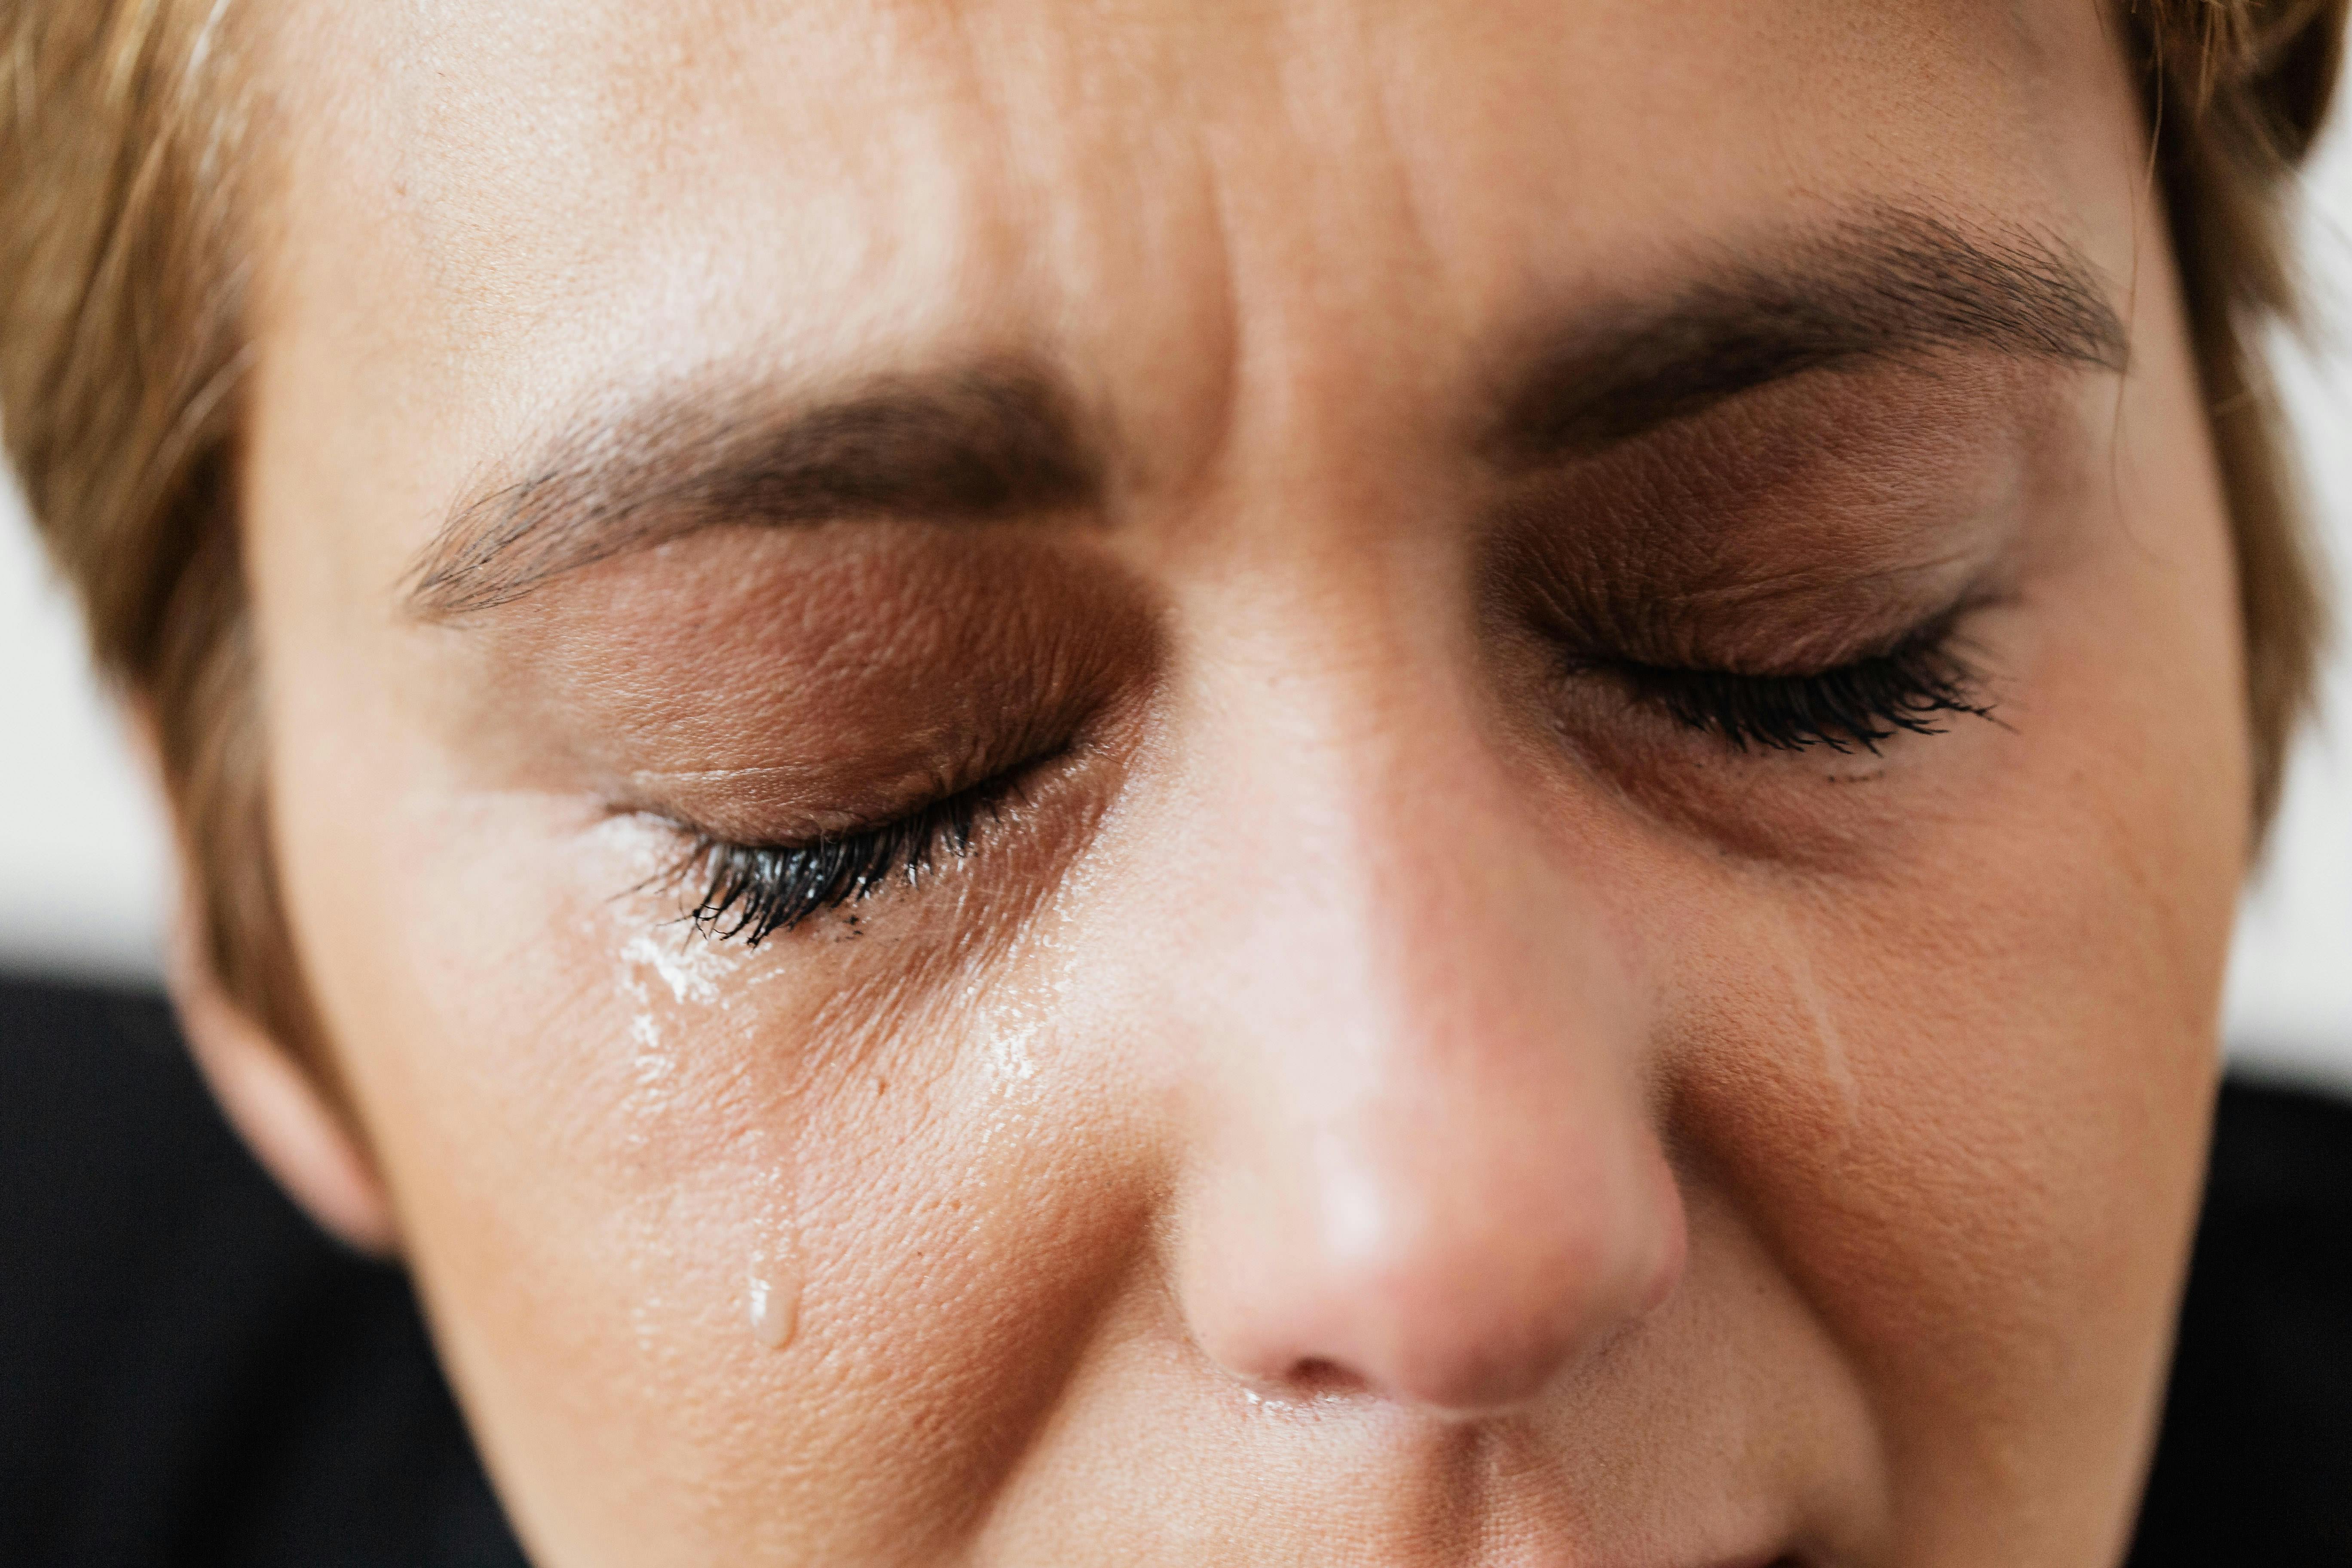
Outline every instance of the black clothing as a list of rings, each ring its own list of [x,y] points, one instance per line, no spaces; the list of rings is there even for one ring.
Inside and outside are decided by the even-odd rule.
[[[322,1236],[256,1165],[216,1112],[159,1000],[137,994],[0,983],[0,1563],[11,1568],[522,1568],[524,1561],[488,1487],[434,1360],[404,1275],[362,1259]]]
[[[2224,1089],[2164,1417],[2129,1568],[2210,1568],[2214,1564],[2352,1565],[2352,1104],[2288,1089],[2232,1082]]]
[[[0,982],[0,1564],[9,1568],[521,1568],[523,1560],[479,1471],[400,1273],[357,1258],[320,1236],[257,1170],[223,1123],[152,996]],[[2130,1568],[2248,1563],[2281,1568],[2352,1564],[2352,1108],[2304,1093],[2233,1083],[2225,1093],[2162,1439]]]

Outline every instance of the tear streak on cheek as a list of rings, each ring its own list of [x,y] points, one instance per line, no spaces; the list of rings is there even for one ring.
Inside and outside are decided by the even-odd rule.
[[[1807,1026],[1823,1075],[1836,1095],[1841,1113],[1841,1134],[1851,1132],[1860,1112],[1860,1092],[1845,1041],[1817,975],[1806,943],[1785,912],[1777,909],[1765,922],[1768,944],[1778,959],[1788,992],[1792,1017]]]
[[[627,1002],[628,1085],[623,1109],[625,1144],[640,1151],[655,1142],[660,1125],[714,1109],[698,1104],[680,1053],[733,1033],[728,1017],[750,979],[747,952],[713,942],[687,921],[646,924],[645,898],[623,900],[613,990]],[[737,1085],[744,1095],[744,1146],[737,1152],[747,1179],[742,1223],[729,1231],[740,1259],[695,1275],[740,1282],[740,1319],[759,1346],[773,1352],[792,1344],[800,1325],[804,1264],[798,1226],[798,1096],[756,1066]]]

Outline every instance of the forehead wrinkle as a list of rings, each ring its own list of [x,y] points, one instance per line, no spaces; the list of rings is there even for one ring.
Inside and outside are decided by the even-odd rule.
[[[1406,128],[1399,125],[1390,80],[1411,45],[1385,23],[1412,24],[1408,15],[1318,2],[1255,7],[1245,38],[1236,45],[1211,29],[1191,28],[1178,41],[1182,105],[1195,127],[1189,141],[1213,226],[1194,236],[1203,295],[1218,318],[1217,389],[1189,481],[1213,488],[1244,468],[1307,476],[1316,447],[1350,443],[1400,395],[1432,390],[1443,374],[1431,362],[1445,313],[1433,243],[1414,200]],[[1306,172],[1297,184],[1268,183],[1269,168]]]
[[[1195,281],[1204,282],[1213,271],[1221,302],[1215,308],[1229,342],[1211,353],[1201,338],[1185,342],[1182,359],[1185,375],[1214,389],[1198,403],[1213,418],[1199,426],[1181,426],[1175,422],[1136,420],[1133,428],[1150,429],[1153,439],[1122,447],[1123,451],[1148,454],[1155,462],[1168,450],[1161,438],[1171,428],[1213,428],[1230,433],[1248,428],[1252,437],[1280,440],[1277,423],[1253,417],[1265,411],[1262,402],[1244,411],[1238,405],[1241,384],[1247,378],[1262,390],[1266,376],[1322,350],[1323,345],[1284,339],[1278,310],[1268,310],[1268,300],[1253,295],[1246,313],[1248,342],[1243,342],[1244,312],[1237,298],[1235,279],[1243,272],[1239,252],[1263,243],[1242,233],[1264,217],[1266,196],[1236,197],[1235,187],[1255,177],[1236,161],[1254,145],[1262,159],[1266,144],[1262,140],[1250,142],[1247,125],[1280,123],[1311,154],[1323,139],[1313,133],[1331,121],[1308,113],[1308,105],[1276,93],[1270,102],[1255,92],[1252,74],[1262,74],[1274,29],[1243,29],[1240,68],[1229,71],[1213,53],[1217,34],[1196,14],[1181,7],[1113,6],[1109,28],[1041,28],[1075,62],[1066,90],[1087,108],[1087,126],[1108,132],[1130,128],[1150,153],[1159,154],[1164,147],[1197,149],[1206,144],[1199,117],[1190,112],[1200,105],[1211,105],[1228,116],[1229,131],[1241,131],[1220,159],[1195,159],[1213,196],[1203,205],[1218,222],[1210,236],[1213,242],[1185,253],[1187,305]],[[1025,236],[1007,232],[1041,210],[1057,224],[1065,213],[1074,229],[1092,222],[1099,231],[1115,231],[1128,214],[1077,202],[1047,202],[1049,182],[1029,168],[1028,137],[1045,144],[1070,142],[1060,128],[1069,116],[1045,113],[1035,102],[1008,90],[1014,75],[982,68],[996,56],[982,48],[982,20],[993,16],[1023,16],[1019,7],[883,5],[874,9],[875,26],[860,34],[855,53],[876,63],[877,70],[894,70],[897,60],[921,58],[935,61],[945,79],[972,87],[988,108],[983,115],[971,113],[967,103],[960,120],[945,127],[929,122],[893,140],[885,153],[892,167],[908,166],[926,183],[909,195],[907,207],[930,203],[941,192],[959,191],[947,221],[933,221],[924,230],[935,246],[950,238],[966,252],[999,252],[1035,268],[1041,259],[1034,252],[1025,257],[1019,243]],[[591,286],[574,286],[577,276],[593,260],[584,250],[577,259],[562,263],[533,305],[518,297],[512,286],[486,313],[503,318],[510,336],[527,337],[531,330],[552,323],[557,309],[601,311],[612,318],[603,339],[574,359],[606,359],[639,352],[620,337],[632,330],[632,315]],[[745,83],[748,66],[757,61],[768,40],[706,49],[708,55],[725,55],[724,71],[717,74],[729,85],[712,92],[698,89],[712,74],[712,61],[698,57],[692,70],[661,68],[667,58],[659,48],[617,49],[623,55],[638,57],[632,61],[607,62],[606,75],[625,83],[634,70],[653,79],[646,90],[679,95],[693,82],[698,90],[681,100],[703,122],[719,112],[714,102],[753,89]],[[1165,134],[1157,115],[1136,116],[1120,94],[1108,94],[1089,78],[1093,63],[1108,56],[1160,47],[1199,52],[1198,60],[1174,72],[1167,100],[1177,110],[1174,134]],[[986,184],[979,175],[969,179],[942,176],[943,162],[915,156],[910,150],[948,141],[961,142],[967,170],[971,161],[990,164],[990,179],[1007,177],[1031,182],[1022,205],[984,199],[985,192],[974,193],[974,183]],[[807,8],[811,19],[801,20],[801,7],[787,16],[772,9],[736,4],[697,5],[691,15],[716,17],[736,31],[787,24],[793,28],[819,32],[837,15],[832,7]],[[1405,170],[1411,190],[1402,194],[1380,192],[1410,203],[1413,210],[1406,220],[1418,249],[1427,249],[1444,237],[1432,237],[1439,220],[1429,217],[1430,203],[1444,196],[1444,172],[1433,162],[1426,174]],[[1252,7],[1257,18],[1287,19],[1293,42],[1283,43],[1286,55],[1306,50],[1292,64],[1299,70],[1321,70],[1336,79],[1349,62],[1332,53],[1314,55],[1314,10],[1285,14],[1278,7]],[[1425,344],[1432,355],[1406,358],[1402,341],[1412,334],[1399,331],[1350,331],[1344,352],[1368,351],[1391,363],[1404,362],[1404,371],[1430,374],[1437,357],[1455,352],[1449,343]],[[1405,25],[1401,35],[1372,28],[1360,12],[1344,12],[1350,24],[1339,30],[1351,51],[1367,32],[1385,47],[1393,36],[1401,62],[1394,70],[1376,70],[1377,87],[1393,78],[1402,83],[1414,64],[1403,40],[1423,18],[1421,12],[1401,7],[1396,14]],[[970,296],[948,299],[942,288],[903,293],[885,287],[861,290],[867,314],[899,314],[919,305],[913,293],[929,293],[934,311],[962,311],[971,304]],[[1376,107],[1395,123],[1381,131],[1391,154],[1408,155],[1445,138],[1423,135],[1416,140],[1411,111],[1385,100]],[[1448,293],[1444,288],[1424,291],[1419,298],[1407,291],[1403,303],[1414,310],[1438,310],[1460,300],[1459,310],[1475,320],[1489,301],[1468,292]],[[707,132],[694,129],[662,132],[668,138],[652,162],[674,172],[678,159],[692,155]],[[676,38],[691,29],[677,15],[616,23],[600,7],[596,13],[608,24]],[[501,374],[493,357],[467,349],[462,374],[478,382]],[[1017,67],[1035,52],[1020,42],[1041,29],[1030,25],[1002,57]],[[727,265],[735,248],[730,235],[696,247]],[[856,298],[835,299],[823,287],[814,290],[821,301],[845,305],[838,314],[854,317],[861,309]],[[1318,283],[1306,303],[1310,307],[1328,297],[1331,268],[1318,268]],[[695,286],[690,279],[681,281],[681,268],[655,268],[674,292]],[[901,99],[877,99],[886,108],[868,121],[895,121]],[[477,222],[470,238],[496,247],[497,236],[489,225]],[[862,225],[862,233],[851,236],[852,244],[866,244],[886,225]],[[1157,183],[1151,179],[1159,166],[1137,159],[1139,184]],[[1064,256],[1102,242],[1095,237],[1066,242]],[[520,352],[543,358],[562,351],[526,342]],[[605,96],[618,103],[636,89],[626,85],[605,89]],[[489,287],[482,275],[492,269],[468,268],[467,280],[478,288]],[[1010,149],[1024,154],[1008,177],[1003,169]],[[1339,95],[1337,107],[1362,116],[1365,104],[1350,105]],[[1084,6],[1068,6],[1069,14],[1083,19],[1099,14]],[[992,231],[985,240],[971,239],[975,225],[985,225]],[[1158,214],[1157,190],[1148,193],[1155,198],[1134,205]],[[1169,453],[1169,467],[1197,472],[1197,466],[1181,462]],[[1062,321],[1085,325],[1084,310],[1071,310]],[[1440,87],[1452,79],[1444,68],[1433,71],[1433,84]],[[883,269],[863,265],[856,269],[867,278],[878,277]],[[904,101],[916,102],[925,98],[923,90],[907,89]],[[861,203],[876,200],[870,184],[856,193]],[[1941,14],[1933,6],[1912,17],[1934,20]],[[1417,86],[1401,86],[1391,98],[1408,98]],[[1200,259],[1213,248],[1220,259],[1213,265]],[[1075,270],[1066,259],[1055,264],[1059,273]],[[1381,237],[1384,245],[1400,243],[1397,235]],[[966,135],[963,131],[984,128],[989,135]],[[494,112],[487,94],[478,94],[487,105],[483,113]],[[648,319],[664,319],[660,310],[642,313]],[[1145,18],[1139,28],[1128,24],[1136,15]],[[1078,146],[1071,157],[1087,156],[1087,147]],[[1441,258],[1446,268],[1454,268],[1455,257]],[[1276,294],[1286,284],[1278,276],[1273,281]],[[663,119],[663,110],[649,111],[647,119]],[[990,300],[990,308],[1002,308],[1002,297]],[[1128,397],[1132,387],[1120,386],[1120,398]],[[554,58],[561,51],[541,50],[542,56]],[[798,320],[785,323],[793,331],[803,325]],[[1296,309],[1294,301],[1278,301],[1286,309]],[[777,96],[769,83],[764,97]],[[858,89],[862,93],[874,85],[867,81]],[[1443,30],[1431,24],[1432,37]],[[877,135],[890,136],[887,124]],[[1150,78],[1151,67],[1138,73]],[[1380,270],[1367,264],[1359,270]]]
[[[1017,259],[1023,303],[1034,310],[1022,328],[1071,367],[1096,417],[1126,426],[1136,437],[1110,444],[1128,493],[1185,491],[1215,468],[1233,429],[1243,317],[1235,275],[1234,194],[1217,153],[1235,116],[1273,97],[1255,89],[1265,74],[1257,14],[1272,7],[1221,6],[1212,16],[1187,6],[1053,0],[1040,5],[961,6],[957,38],[968,55],[975,95],[988,104],[1005,197],[986,210]],[[1119,337],[1140,307],[1152,340],[1177,351],[1153,354],[1150,376],[1115,386],[1094,373],[1109,365],[1097,338],[1108,322]],[[1264,133],[1238,138],[1263,157],[1269,144]],[[1133,193],[1141,199],[1091,200],[1104,192]]]

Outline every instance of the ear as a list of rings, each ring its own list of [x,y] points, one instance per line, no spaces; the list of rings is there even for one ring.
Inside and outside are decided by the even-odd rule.
[[[203,947],[201,913],[192,894],[184,892],[173,925],[166,977],[183,1031],[197,1064],[225,1114],[265,1169],[323,1228],[362,1253],[387,1258],[396,1252],[396,1236],[383,1187],[346,1121],[327,1100],[312,1073],[223,992]]]
[[[277,1039],[224,990],[206,943],[204,900],[182,835],[186,825],[174,821],[176,899],[168,927],[165,975],[183,1034],[215,1100],[246,1144],[271,1176],[323,1228],[362,1254],[390,1258],[397,1248],[388,1198],[355,1129],[288,1043]],[[127,705],[127,730],[159,797],[165,799],[152,709],[136,695]]]

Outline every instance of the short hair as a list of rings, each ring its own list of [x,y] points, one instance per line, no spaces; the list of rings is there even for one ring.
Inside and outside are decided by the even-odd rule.
[[[0,426],[48,553],[79,596],[98,665],[152,714],[161,770],[204,923],[197,936],[228,997],[326,1070],[278,899],[263,770],[262,710],[237,521],[247,279],[238,187],[259,142],[230,0],[9,0],[0,48]],[[2289,438],[2256,344],[2273,323],[2298,319],[2291,228],[2296,178],[2335,91],[2348,0],[2116,0],[2115,19],[2145,108],[2234,544],[2257,831],[2275,806],[2287,747],[2310,700],[2326,620]]]

